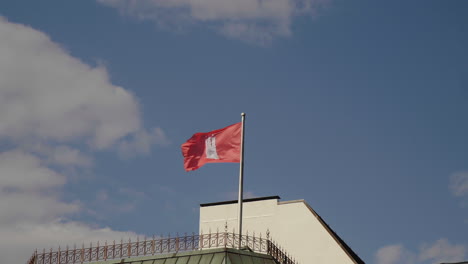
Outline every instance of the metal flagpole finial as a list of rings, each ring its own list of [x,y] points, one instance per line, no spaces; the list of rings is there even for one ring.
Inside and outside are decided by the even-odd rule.
[[[246,115],[243,111],[241,114],[241,116],[245,116]]]

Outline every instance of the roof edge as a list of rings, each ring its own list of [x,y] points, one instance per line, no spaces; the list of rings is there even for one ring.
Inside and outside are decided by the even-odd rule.
[[[305,205],[312,213],[317,219],[333,238],[335,241],[342,249],[354,263],[359,264],[365,264],[365,263],[344,241],[323,219],[304,199],[303,201],[302,201]]]
[[[157,260],[174,258],[191,256],[221,253],[232,253],[241,255],[245,255],[255,257],[272,259],[272,256],[265,253],[253,252],[240,249],[219,247],[221,248],[216,248],[197,250],[180,252],[174,253],[170,253],[158,255],[139,256],[135,256],[118,259],[106,260],[94,262],[85,262],[88,264],[109,264],[132,263],[149,261],[153,260]]]
[[[253,198],[243,199],[243,203],[248,202],[253,202],[258,201],[275,199],[277,200],[281,199],[279,195],[278,197],[277,195],[275,196],[269,196]],[[238,200],[231,200],[227,201],[217,202],[212,203],[208,203],[200,204],[200,207],[206,207],[220,205],[233,204],[237,204],[238,202]]]
[[[299,200],[294,200],[284,201],[278,202],[278,205],[286,204],[295,203],[306,203],[304,199],[297,199]]]

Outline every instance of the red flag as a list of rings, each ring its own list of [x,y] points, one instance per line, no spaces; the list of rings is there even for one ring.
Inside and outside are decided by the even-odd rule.
[[[190,171],[195,170],[207,163],[234,162],[240,162],[241,132],[241,122],[240,122],[224,128],[204,133],[195,133],[187,142],[183,143],[181,147],[184,158],[184,167],[186,171]]]

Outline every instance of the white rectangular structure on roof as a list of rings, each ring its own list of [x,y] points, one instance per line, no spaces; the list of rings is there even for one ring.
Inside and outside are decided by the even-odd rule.
[[[278,202],[279,196],[248,199],[244,200],[243,235],[247,234],[251,235],[255,232],[256,237],[261,233],[265,238],[268,230],[272,239],[280,245],[300,263],[304,264],[315,263],[313,264],[364,263],[339,237],[304,200],[298,200],[282,202]],[[202,204],[200,208],[200,231],[206,233],[219,231],[224,232],[226,222],[230,233],[237,225],[238,205],[236,201],[209,204]]]

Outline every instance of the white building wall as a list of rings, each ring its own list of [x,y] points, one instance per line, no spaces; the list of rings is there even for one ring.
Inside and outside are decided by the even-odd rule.
[[[316,217],[309,206],[302,200],[284,202],[280,202],[276,199],[265,200],[246,202],[244,204],[243,234],[249,233],[250,236],[254,232],[257,237],[261,233],[264,238],[268,229],[272,239],[301,264],[320,264],[355,263],[347,254],[327,230]],[[237,224],[238,204],[233,204],[213,205],[200,208],[200,232],[206,233],[219,231],[223,233],[227,221],[229,231],[232,232],[233,228],[237,228]]]

